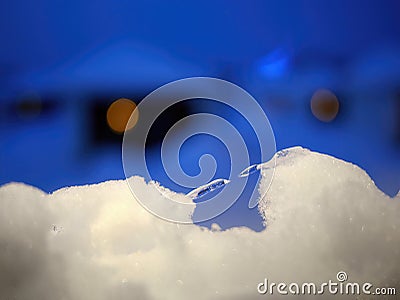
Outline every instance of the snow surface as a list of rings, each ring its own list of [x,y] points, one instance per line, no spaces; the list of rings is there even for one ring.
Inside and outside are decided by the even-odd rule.
[[[259,202],[259,210],[268,226],[260,233],[243,227],[222,231],[216,223],[211,230],[194,225],[179,225],[161,220],[148,212],[133,198],[126,181],[110,181],[95,185],[64,188],[49,195],[33,187],[18,183],[11,183],[0,187],[0,299],[240,299],[275,298],[270,295],[257,295],[257,284],[266,278],[275,282],[323,282],[336,279],[338,271],[345,271],[352,282],[370,282],[377,286],[400,287],[400,195],[390,198],[377,189],[370,177],[359,167],[332,157],[296,147],[277,153],[277,164],[273,181],[265,197]],[[142,178],[131,178],[135,188],[152,197],[162,197],[153,183],[146,184]],[[259,186],[262,195],[266,188],[268,180],[263,178]],[[171,192],[177,200],[188,201],[188,197]]]

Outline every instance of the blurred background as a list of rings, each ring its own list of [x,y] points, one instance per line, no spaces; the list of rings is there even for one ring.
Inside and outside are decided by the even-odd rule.
[[[257,99],[268,115],[275,134],[277,150],[298,145],[355,163],[367,171],[382,191],[392,196],[398,193],[400,182],[400,1],[203,1],[199,2],[169,1],[43,1],[3,1],[0,5],[0,184],[15,181],[28,183],[49,192],[65,186],[94,183],[110,179],[124,179],[121,158],[121,148],[124,117],[151,91],[171,81],[191,76],[209,76],[228,80],[244,88]],[[153,142],[162,140],[163,133],[161,129],[196,110],[190,102],[166,113],[167,123],[161,122],[159,134],[154,134]],[[241,223],[237,217],[230,217],[225,226]],[[237,208],[238,216],[247,214],[244,206]]]

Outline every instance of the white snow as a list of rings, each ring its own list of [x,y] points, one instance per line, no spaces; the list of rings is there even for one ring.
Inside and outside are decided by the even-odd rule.
[[[259,208],[268,226],[261,232],[255,232],[247,228],[234,228],[223,232],[217,224],[210,230],[194,225],[179,225],[162,220],[147,212],[133,197],[125,181],[110,181],[95,185],[65,188],[50,195],[32,187],[19,183],[13,183],[0,187],[0,299],[236,299],[275,298],[270,295],[257,296],[257,284],[266,278],[276,282],[318,282],[334,280],[338,271],[345,271],[352,282],[370,282],[377,286],[400,287],[400,194],[393,199],[380,192],[366,173],[358,167],[335,158],[296,147],[279,153],[274,178],[265,198],[260,201]],[[162,197],[153,183],[146,184],[142,178],[131,178],[135,189],[152,197]],[[187,201],[187,197],[169,192],[178,200]],[[267,180],[262,181],[259,188],[264,192]]]

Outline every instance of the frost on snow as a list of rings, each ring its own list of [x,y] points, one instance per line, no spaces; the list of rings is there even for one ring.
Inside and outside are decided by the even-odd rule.
[[[133,198],[126,181],[110,181],[95,185],[65,188],[50,195],[32,187],[17,182],[0,187],[0,299],[224,299],[258,299],[257,284],[266,278],[276,282],[324,282],[335,279],[337,272],[345,271],[352,282],[370,282],[377,286],[389,286],[400,287],[400,196],[390,198],[380,191],[366,173],[358,167],[335,158],[296,147],[276,154],[277,164],[272,183],[258,207],[267,225],[261,233],[243,227],[226,230],[210,230],[194,225],[178,225],[161,220],[148,212]],[[135,190],[152,197],[163,197],[153,183],[146,183],[139,176],[131,179]],[[259,188],[262,194],[268,187],[268,181],[263,176]],[[187,196],[167,192],[186,202]],[[263,295],[272,299],[276,295]]]

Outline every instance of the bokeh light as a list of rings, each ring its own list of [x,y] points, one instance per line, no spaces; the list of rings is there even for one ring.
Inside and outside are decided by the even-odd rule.
[[[268,54],[261,59],[258,63],[258,67],[259,71],[263,77],[272,79],[273,78],[278,78],[283,76],[288,70],[290,66],[290,58],[289,53],[283,49],[278,48]]]
[[[335,94],[331,91],[326,89],[318,89],[313,95],[311,99],[311,110],[314,116],[319,120],[323,122],[329,122],[333,121],[336,117],[339,111],[339,101]]]
[[[135,103],[128,99],[124,98],[120,98],[112,103],[109,107],[107,111],[107,122],[110,128],[115,132],[120,134],[127,130],[133,128],[136,124],[139,118],[139,113]],[[128,123],[129,119],[132,114],[132,120]]]

